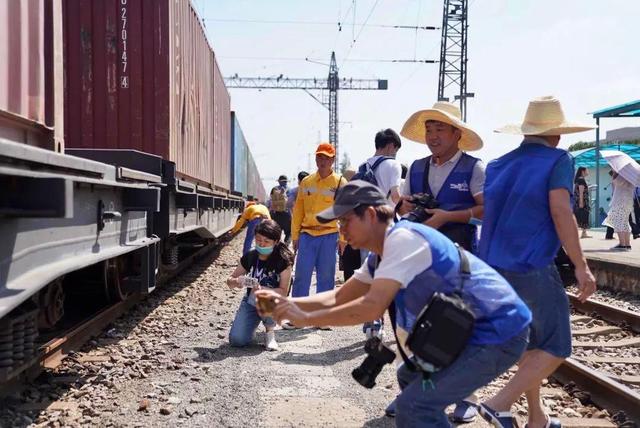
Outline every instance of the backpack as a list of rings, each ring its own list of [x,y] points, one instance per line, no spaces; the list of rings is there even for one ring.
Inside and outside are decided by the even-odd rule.
[[[393,157],[387,156],[381,156],[371,165],[367,162],[365,162],[359,166],[358,170],[351,179],[350,181],[359,180],[363,180],[368,182],[376,186],[379,186],[377,180],[375,176],[375,172],[378,166],[385,160],[394,159]]]
[[[286,194],[286,190],[279,186],[275,186],[271,191],[271,210],[275,212],[282,212],[286,211],[286,205],[287,199]]]

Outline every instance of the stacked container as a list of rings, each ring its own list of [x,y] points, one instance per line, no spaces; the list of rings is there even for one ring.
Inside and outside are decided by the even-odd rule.
[[[94,1],[68,0],[64,2],[66,90],[65,133],[67,148],[132,149],[154,154],[174,162],[179,176],[222,190],[230,190],[230,99],[219,69],[199,18],[188,0],[157,0],[153,1],[111,0]]]

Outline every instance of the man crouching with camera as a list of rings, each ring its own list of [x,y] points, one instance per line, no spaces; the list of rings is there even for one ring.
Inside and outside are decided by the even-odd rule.
[[[363,181],[354,181],[343,186],[336,198],[334,206],[317,214],[318,221],[339,220],[341,231],[351,246],[372,252],[366,262],[341,288],[303,298],[285,298],[266,289],[256,292],[259,301],[273,303],[259,306],[261,311],[273,309],[273,317],[278,320],[286,319],[298,326],[340,326],[357,325],[371,319],[381,318],[389,306],[394,329],[408,331],[407,347],[414,355],[409,359],[403,354],[405,363],[398,368],[398,378],[402,391],[397,402],[396,423],[398,427],[450,427],[444,408],[462,399],[475,390],[487,384],[516,363],[526,347],[531,313],[506,281],[495,271],[479,259],[458,247],[438,231],[428,226],[406,220],[393,224],[393,209],[387,205],[386,198],[375,186]],[[366,386],[372,387],[376,364],[370,362],[353,376]],[[367,351],[369,356],[389,363],[389,353],[380,342],[372,348],[368,342]]]

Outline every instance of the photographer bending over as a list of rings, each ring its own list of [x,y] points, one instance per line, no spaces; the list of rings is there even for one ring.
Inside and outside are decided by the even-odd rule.
[[[317,214],[319,222],[339,219],[340,229],[351,246],[372,251],[368,260],[340,289],[317,294],[311,297],[290,299],[267,290],[257,291],[257,297],[261,303],[267,300],[278,302],[272,314],[278,320],[287,319],[297,326],[346,326],[381,317],[390,304],[395,303],[395,311],[391,314],[396,321],[394,328],[409,332],[408,347],[414,354],[410,362],[399,366],[397,375],[402,391],[397,401],[396,422],[399,427],[450,427],[445,411],[446,406],[462,399],[478,388],[487,384],[516,363],[526,347],[531,313],[506,281],[495,271],[479,259],[458,247],[438,231],[425,225],[404,220],[392,225],[393,209],[387,205],[386,197],[375,186],[363,181],[353,181],[344,186],[337,196],[334,206]],[[441,323],[443,314],[445,327],[428,331],[427,323],[416,321],[432,298],[435,303],[425,312],[433,314],[432,307],[450,307],[445,300],[455,300],[454,316],[449,316],[450,311],[439,312],[440,320],[429,319]],[[384,360],[390,353],[380,344],[373,348],[369,345],[366,350],[372,357]],[[459,319],[473,319],[466,329],[468,339],[451,347],[461,337]],[[370,370],[367,380],[358,375],[358,381],[370,387],[376,373]],[[449,356],[449,364],[439,365],[442,355]],[[443,352],[430,353],[429,347]],[[355,374],[362,375],[364,364]],[[456,293],[462,297],[456,300]]]
[[[261,320],[265,326],[266,332],[265,346],[267,350],[279,350],[274,334],[275,321],[269,317],[261,317],[256,310],[255,291],[266,287],[279,295],[286,296],[290,282],[293,259],[293,255],[284,243],[280,241],[282,230],[274,220],[264,219],[255,227],[255,248],[244,254],[240,259],[240,263],[227,281],[227,285],[231,288],[246,288],[246,293],[236,313],[229,335],[229,339],[231,346],[243,347],[249,345]]]

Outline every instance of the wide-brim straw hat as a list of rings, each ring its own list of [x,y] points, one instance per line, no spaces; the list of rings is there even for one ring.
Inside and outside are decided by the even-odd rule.
[[[481,149],[483,145],[482,140],[478,134],[461,119],[461,113],[459,107],[454,104],[446,102],[436,102],[431,109],[421,110],[411,115],[404,125],[400,134],[404,137],[408,139],[419,143],[426,144],[426,121],[439,121],[453,126],[461,131],[461,137],[458,143],[459,149],[466,151],[473,151]]]
[[[494,132],[521,135],[529,135],[552,136],[582,132],[589,130],[596,129],[593,125],[566,120],[560,101],[553,96],[545,96],[530,100],[523,122],[519,124],[512,124],[496,129]]]

